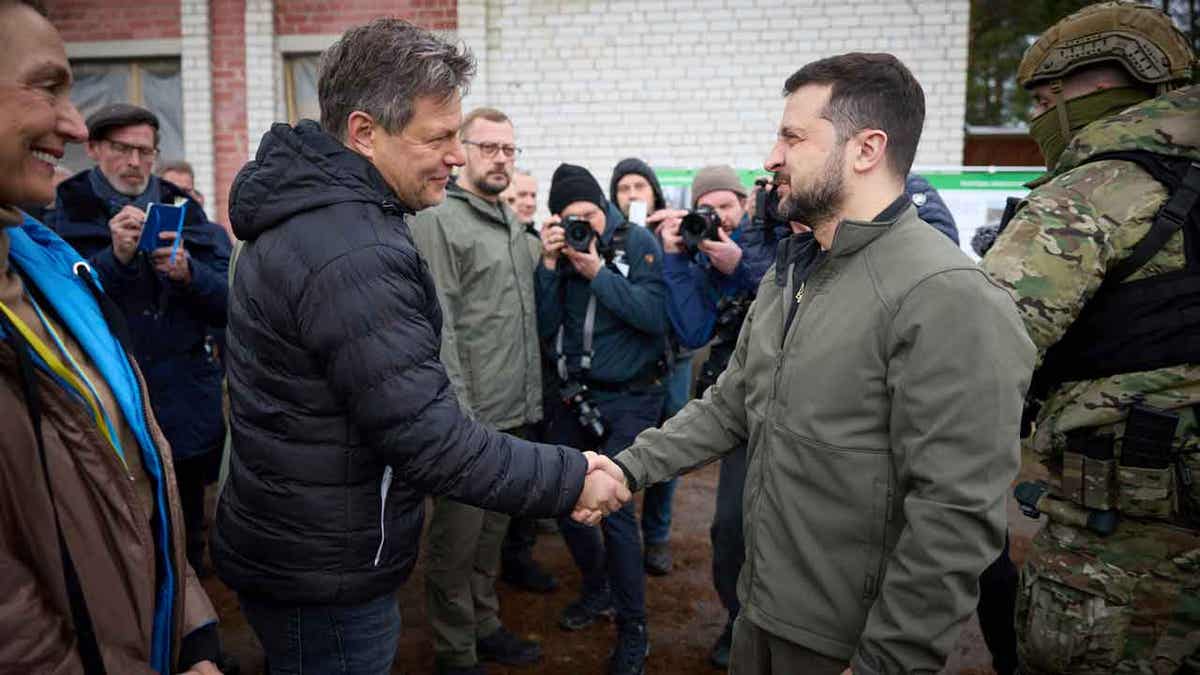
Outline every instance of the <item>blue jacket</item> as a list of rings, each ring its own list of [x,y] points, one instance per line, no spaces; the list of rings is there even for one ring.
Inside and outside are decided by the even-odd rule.
[[[906,181],[905,191],[916,205],[918,217],[929,224],[952,240],[955,244],[959,244],[959,236],[953,216],[935,188],[924,177],[914,173],[910,173]]]
[[[585,377],[607,383],[620,383],[643,375],[663,356],[667,326],[665,302],[666,290],[661,274],[662,252],[652,233],[644,228],[631,225],[627,227],[625,258],[603,267],[591,282],[574,271],[565,259],[552,271],[539,264],[535,274],[539,332],[550,353],[554,353],[554,346],[559,327],[564,326],[564,348],[570,370],[579,368],[582,351],[583,324],[589,299],[593,294],[597,301],[594,333],[592,367]],[[602,241],[609,245],[621,220],[610,208]],[[628,264],[628,276],[621,274],[620,267]]]
[[[743,293],[753,293],[773,259],[776,240],[764,235],[761,229],[753,226],[747,215],[732,234],[731,239],[743,248],[743,256],[733,274],[727,276],[713,268],[706,255],[696,254],[694,261],[685,254],[665,254],[663,275],[668,291],[667,309],[673,330],[682,346],[689,349],[697,349],[703,346],[712,338],[717,316],[717,305],[721,299]]]
[[[183,231],[184,245],[190,255],[192,278],[187,287],[158,276],[147,257],[139,253],[127,267],[113,256],[109,227],[110,207],[95,193],[85,171],[62,183],[58,189],[58,205],[47,224],[93,264],[107,292],[121,309],[128,324],[133,343],[130,347],[147,381],[154,412],[177,460],[188,459],[221,447],[225,432],[221,401],[221,371],[206,347],[206,335],[225,329],[227,304],[227,273],[231,246],[226,232],[209,222],[197,204],[189,202]],[[175,185],[162,181],[162,202],[170,203],[185,194]]]

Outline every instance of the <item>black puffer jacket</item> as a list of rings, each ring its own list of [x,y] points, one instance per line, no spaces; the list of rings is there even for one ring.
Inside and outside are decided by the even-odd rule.
[[[523,442],[475,423],[460,409],[439,359],[441,315],[431,276],[413,244],[403,208],[373,166],[307,121],[294,128],[278,123],[264,136],[256,158],[242,169],[231,190],[231,220],[235,234],[245,241],[231,289],[227,361],[232,410],[232,452],[229,478],[218,506],[212,552],[219,576],[235,590],[284,603],[359,603],[396,590],[409,574],[417,557],[425,494],[433,493],[492,510],[546,516],[568,512],[579,498],[587,463],[576,449]]]

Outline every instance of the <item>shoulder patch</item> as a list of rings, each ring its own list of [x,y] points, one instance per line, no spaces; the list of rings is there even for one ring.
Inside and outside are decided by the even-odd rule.
[[[655,262],[655,257],[653,253],[648,253],[644,255],[644,260],[646,264],[651,265]]]

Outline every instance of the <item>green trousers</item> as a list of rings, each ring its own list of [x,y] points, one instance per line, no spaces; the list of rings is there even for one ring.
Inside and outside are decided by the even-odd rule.
[[[806,675],[840,675],[850,664],[846,661],[830,658],[761,629],[742,615],[735,619],[729,671],[730,675],[781,675],[802,673]]]
[[[509,519],[507,515],[483,510],[438,497],[435,501],[428,536],[426,566],[426,590],[427,610],[434,637],[436,660],[441,667],[470,667],[477,664],[476,641],[494,632],[502,626],[498,615],[499,603],[495,588],[500,562],[501,550]]]

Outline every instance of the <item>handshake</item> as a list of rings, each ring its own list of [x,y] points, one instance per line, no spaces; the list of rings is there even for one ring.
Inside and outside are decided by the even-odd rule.
[[[579,523],[595,527],[603,517],[619,509],[633,497],[627,487],[624,472],[608,457],[589,451],[583,453],[588,462],[588,470],[584,485],[571,517]]]

